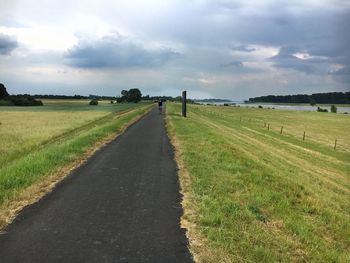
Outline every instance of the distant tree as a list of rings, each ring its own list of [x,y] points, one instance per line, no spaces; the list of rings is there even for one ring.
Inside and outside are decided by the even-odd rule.
[[[336,113],[337,111],[337,107],[335,105],[331,105],[331,109],[330,109],[332,113]]]
[[[142,95],[139,89],[130,89],[129,91],[125,90],[122,90],[121,93],[122,96],[121,97],[117,97],[117,101],[118,103],[123,102],[132,102],[136,103],[140,101],[142,97]]]
[[[5,84],[0,83],[0,99],[3,99],[9,96],[8,92],[7,91],[5,86],[3,85]]]
[[[127,98],[127,102],[131,102],[138,103],[141,99],[142,95],[139,89],[131,89],[128,91]]]
[[[317,93],[310,95],[301,94],[293,95],[271,95],[252,98],[249,98],[249,102],[256,102],[289,103],[309,103],[313,105],[316,104],[320,104],[324,103],[331,104],[346,104],[350,103],[350,92],[344,92],[346,93],[338,92],[331,92],[327,93]]]
[[[98,105],[98,100],[96,99],[92,99],[89,103],[89,105],[96,105],[94,106]]]

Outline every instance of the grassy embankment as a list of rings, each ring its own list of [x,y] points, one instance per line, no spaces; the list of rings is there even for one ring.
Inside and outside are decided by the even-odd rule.
[[[326,113],[285,111],[229,107],[188,105],[188,118],[184,119],[179,114],[181,109],[179,104],[169,104],[167,111],[167,121],[170,133],[177,149],[180,168],[182,187],[185,194],[184,206],[185,210],[184,221],[189,228],[192,250],[200,262],[300,262],[304,261],[317,262],[350,262],[350,117],[345,115]],[[337,150],[333,149],[335,139],[339,140]],[[263,123],[270,124],[270,131]],[[301,140],[306,130],[305,141]],[[283,134],[279,133],[283,125]]]
[[[126,125],[139,117],[150,109],[152,105],[146,103],[113,105],[103,101],[97,106],[89,106],[87,101],[43,101],[48,106],[38,107],[0,107],[0,114],[0,186],[0,206],[9,202],[28,187],[44,178],[57,172],[62,167],[78,159],[98,142],[111,135],[120,133]],[[4,222],[0,223],[0,227]]]

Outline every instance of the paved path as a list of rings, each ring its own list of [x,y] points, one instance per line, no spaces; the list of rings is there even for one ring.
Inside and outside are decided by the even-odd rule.
[[[0,263],[15,262],[168,262],[192,262],[184,232],[178,224],[182,213],[176,167],[173,157],[173,151],[167,136],[162,116],[155,108],[139,121],[127,129],[124,134],[96,153],[86,164],[75,171],[39,202],[24,210],[8,228],[5,234],[0,235]]]

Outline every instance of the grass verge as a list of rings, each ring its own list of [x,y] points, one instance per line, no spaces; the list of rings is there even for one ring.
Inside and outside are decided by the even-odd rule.
[[[41,149],[28,154],[7,165],[3,166],[0,170],[0,229],[9,224],[20,210],[25,206],[35,202],[52,189],[54,185],[67,175],[73,169],[78,166],[97,149],[107,142],[113,139],[119,134],[128,126],[137,120],[151,109],[153,105],[147,105],[122,113],[117,113],[112,119],[108,118],[108,121],[95,126],[88,130],[84,129],[74,135],[64,139],[56,141],[48,145]]]
[[[225,254],[218,248],[214,249],[208,249],[206,237],[201,233],[200,228],[196,223],[196,218],[200,212],[195,203],[193,190],[191,192],[191,178],[185,164],[184,159],[183,161],[184,150],[176,135],[175,128],[167,114],[166,121],[168,134],[175,151],[175,159],[177,164],[180,184],[180,191],[182,195],[182,200],[181,204],[184,212],[180,222],[181,228],[186,229],[186,236],[189,241],[190,251],[195,262],[218,262],[217,258],[220,258],[221,262],[230,262],[229,258],[222,256]]]
[[[192,251],[197,262],[348,262],[350,258],[350,204],[349,200],[350,186],[350,157],[347,145],[346,127],[350,124],[350,120],[340,115],[319,115],[264,110],[258,115],[258,109],[188,105],[188,119],[180,117],[181,105],[170,103],[167,107],[167,123],[169,132],[176,150],[176,155],[180,170],[180,178],[184,199],[184,210],[183,225],[187,228]],[[276,123],[283,118],[283,113],[295,120],[296,130],[303,124],[318,130],[317,139],[303,142],[296,132],[280,134],[278,130],[268,130],[262,126],[260,117]],[[336,134],[343,137],[345,144],[339,151],[334,151],[325,138],[328,134],[326,125],[333,130],[338,122]],[[294,132],[293,123],[288,123],[288,129]]]

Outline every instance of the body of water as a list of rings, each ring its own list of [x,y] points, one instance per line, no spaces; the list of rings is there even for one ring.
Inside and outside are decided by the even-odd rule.
[[[330,112],[331,105],[318,105],[314,106],[308,105],[303,105],[295,104],[297,105],[285,104],[276,104],[270,103],[272,104],[260,103],[252,103],[236,102],[232,101],[234,102],[221,102],[210,103],[206,102],[201,104],[222,105],[226,104],[224,103],[233,104],[233,103],[237,106],[244,107],[253,107],[257,108],[260,104],[263,108],[272,108],[284,110],[288,110],[307,111],[317,111],[317,107],[321,107],[322,109],[326,109]],[[336,105],[338,114],[339,113],[346,113],[344,112],[350,113],[350,106],[338,106]]]

